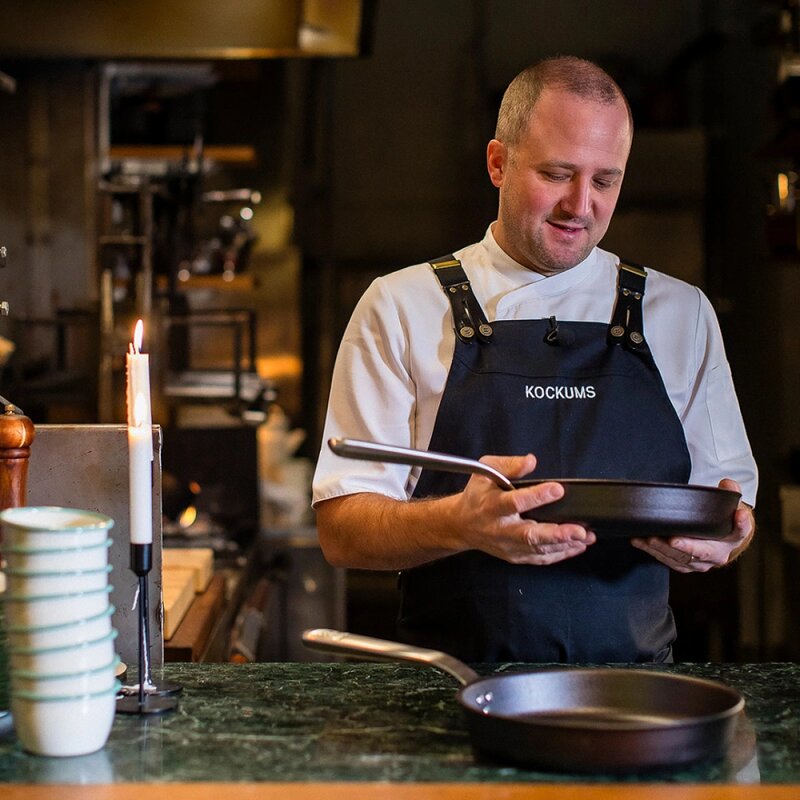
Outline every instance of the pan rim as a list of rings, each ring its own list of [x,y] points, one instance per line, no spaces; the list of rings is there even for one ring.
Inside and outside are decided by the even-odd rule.
[[[593,531],[602,539],[650,536],[668,537],[678,535],[719,540],[730,534],[734,514],[741,499],[741,493],[733,490],[694,484],[682,484],[591,478],[560,478],[541,479],[537,477],[514,481],[514,489],[522,489],[548,482],[562,483],[565,495],[560,499],[523,513],[523,517],[548,522],[579,524]]]
[[[594,486],[606,488],[643,489],[659,489],[688,491],[692,493],[708,493],[722,496],[727,495],[736,495],[741,498],[741,492],[716,486],[697,484],[619,479],[566,477],[537,477],[524,477],[513,481],[515,487],[532,485],[553,482],[569,485]]]
[[[735,689],[721,682],[710,679],[642,669],[625,669],[599,666],[595,667],[560,668],[556,667],[531,672],[507,673],[481,676],[476,680],[458,690],[457,697],[459,703],[467,712],[481,718],[489,717],[511,723],[540,726],[544,728],[573,729],[587,731],[630,732],[665,731],[675,728],[686,728],[694,726],[706,726],[727,720],[745,711],[745,698]],[[652,722],[624,720],[593,719],[589,716],[579,719],[534,714],[524,719],[518,714],[510,714],[477,707],[478,703],[469,701],[464,695],[479,688],[481,684],[503,678],[530,678],[554,672],[569,673],[573,675],[596,677],[601,674],[616,678],[633,675],[675,684],[680,683],[707,689],[729,697],[731,705],[718,711],[695,716]]]

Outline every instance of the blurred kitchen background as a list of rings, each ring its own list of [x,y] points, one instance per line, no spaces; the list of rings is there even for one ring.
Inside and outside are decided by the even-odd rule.
[[[318,551],[308,499],[336,346],[357,297],[375,275],[437,256],[480,238],[494,214],[497,197],[486,176],[484,155],[504,86],[521,68],[546,55],[572,53],[596,60],[614,75],[631,100],[637,131],[621,200],[604,247],[702,286],[719,313],[742,407],[761,472],[757,542],[736,566],[704,576],[676,577],[673,596],[681,634],[675,656],[684,660],[775,660],[800,655],[800,417],[800,234],[797,199],[800,152],[800,13],[797,0],[569,0],[556,4],[535,0],[243,0],[239,2],[3,0],[0,20],[0,245],[6,248],[0,292],[10,311],[0,322],[0,394],[21,407],[37,426],[124,423],[124,356],[136,318],[145,322],[145,350],[151,354],[154,420],[162,426],[164,547],[212,549],[219,586],[213,599],[206,579],[187,608],[205,602],[204,634],[183,630],[187,644],[166,647],[167,659],[307,659],[296,638],[301,627],[323,623],[389,636],[395,601],[395,575],[328,569]]]

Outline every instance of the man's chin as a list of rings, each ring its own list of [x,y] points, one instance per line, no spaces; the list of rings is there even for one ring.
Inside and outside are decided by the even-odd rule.
[[[565,271],[583,262],[591,252],[593,247],[577,249],[566,252],[562,250],[549,252],[546,258],[542,260],[543,266],[542,274],[557,274]]]

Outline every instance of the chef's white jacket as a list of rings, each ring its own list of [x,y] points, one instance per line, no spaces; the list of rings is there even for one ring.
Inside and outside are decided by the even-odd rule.
[[[427,450],[456,342],[450,305],[429,264],[423,263],[377,278],[361,298],[347,327],[335,363],[322,446],[313,482],[313,503],[353,493],[374,492],[405,501],[412,493],[421,469],[340,458],[326,447],[329,437],[347,437]],[[722,478],[732,478],[741,484],[744,502],[754,505],[757,487],[757,470],[745,430],[716,316],[707,298],[697,287],[648,268],[643,311],[645,337],[664,381],[667,393],[683,426],[692,463],[690,483],[716,487]],[[556,317],[560,321],[609,322],[616,298],[618,257],[597,247],[580,265],[546,278],[516,263],[495,242],[490,226],[483,240],[455,252],[489,321]]]

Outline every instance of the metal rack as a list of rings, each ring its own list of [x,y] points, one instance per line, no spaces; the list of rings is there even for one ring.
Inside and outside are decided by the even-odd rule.
[[[153,201],[160,188],[147,180],[119,183],[102,180],[98,185],[101,210],[100,230],[97,241],[98,262],[101,266],[100,277],[100,352],[98,382],[98,414],[100,422],[114,422],[114,371],[121,366],[120,354],[125,352],[132,324],[121,330],[133,318],[142,318],[148,330],[152,312],[153,282],[153,244],[154,224]],[[132,249],[137,251],[136,266],[126,281],[120,281],[108,263],[113,253],[121,254]],[[129,228],[114,222],[115,204],[117,208],[126,207],[131,213],[132,224]]]
[[[232,348],[230,360],[223,369],[205,369],[196,367],[192,362],[190,341],[180,362],[168,365],[163,384],[164,398],[173,416],[177,406],[184,404],[225,404],[235,416],[242,417],[249,407],[259,409],[274,398],[275,389],[270,382],[260,377],[256,368],[256,337],[257,315],[253,309],[206,309],[167,315],[163,320],[167,335],[162,338],[168,341],[170,331],[183,328],[188,335],[204,328],[229,334]]]

